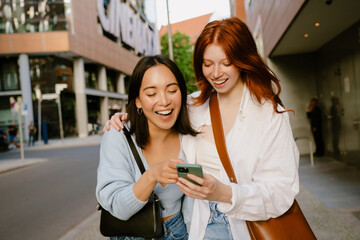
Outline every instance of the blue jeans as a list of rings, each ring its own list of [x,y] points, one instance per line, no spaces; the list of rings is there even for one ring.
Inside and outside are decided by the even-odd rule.
[[[207,240],[231,240],[233,239],[228,219],[226,215],[218,210],[216,202],[211,202],[210,200],[209,204],[210,210],[210,215],[204,238],[202,239]]]
[[[156,240],[186,240],[188,239],[188,235],[186,226],[183,219],[181,212],[177,212],[174,216],[167,220],[163,223],[164,229],[164,236],[160,238],[156,238]],[[110,237],[110,240],[131,240],[129,239],[138,240],[144,240],[144,238],[136,237]]]
[[[34,145],[34,135],[33,134],[29,134],[28,146],[30,146],[31,143],[33,147]]]

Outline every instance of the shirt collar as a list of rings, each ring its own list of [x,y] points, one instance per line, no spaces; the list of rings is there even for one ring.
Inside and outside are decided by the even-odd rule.
[[[248,88],[246,84],[244,84],[243,90],[242,97],[239,110],[239,118],[241,121],[245,119],[246,115],[248,103],[250,98],[250,93]]]

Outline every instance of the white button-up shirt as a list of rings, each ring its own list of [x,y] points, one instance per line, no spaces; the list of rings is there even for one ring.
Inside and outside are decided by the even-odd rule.
[[[238,184],[230,183],[225,170],[221,167],[220,178],[223,183],[228,184],[232,187],[232,204],[218,202],[218,209],[227,215],[234,239],[251,239],[244,220],[254,221],[267,219],[280,216],[290,208],[299,190],[299,178],[298,174],[299,154],[297,147],[294,141],[290,125],[288,113],[275,113],[271,101],[260,104],[252,97],[247,87],[245,85],[237,118],[231,130],[226,137],[226,143],[228,154],[236,176]],[[190,239],[203,239],[208,221],[210,215],[208,201],[204,200],[194,200],[193,213],[191,220]],[[195,129],[199,131],[204,125],[211,125],[209,106],[209,99],[202,106],[189,106],[190,121]],[[193,137],[189,135],[184,135],[182,141],[183,150],[189,163],[195,163],[196,147],[199,136]],[[193,96],[199,95],[198,91]],[[279,106],[278,110],[284,110]]]

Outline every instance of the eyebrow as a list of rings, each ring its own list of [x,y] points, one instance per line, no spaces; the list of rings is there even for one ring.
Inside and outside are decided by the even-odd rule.
[[[167,88],[171,86],[176,85],[178,86],[180,84],[173,82],[175,83],[170,83],[165,87]],[[156,87],[154,86],[150,86],[145,88],[144,87],[143,91],[150,89],[156,89]]]

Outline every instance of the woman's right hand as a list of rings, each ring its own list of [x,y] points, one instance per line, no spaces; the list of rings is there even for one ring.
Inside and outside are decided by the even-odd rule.
[[[138,181],[134,184],[133,189],[135,195],[139,200],[143,201],[147,201],[151,193],[155,187],[158,182],[164,187],[168,184],[172,184],[176,183],[178,178],[176,168],[177,163],[183,163],[183,160],[179,159],[168,159],[151,166],[149,169],[144,172]]]
[[[179,163],[184,163],[184,161],[180,159],[169,159],[161,162],[153,166],[147,171],[148,173],[151,177],[153,181],[158,182],[164,187],[168,184],[174,184],[178,181],[178,177],[177,173],[176,166]]]
[[[110,125],[114,127],[117,131],[119,131],[124,128],[122,121],[126,121],[127,119],[128,114],[126,113],[118,112],[113,115],[110,120],[106,121],[105,125],[102,131],[103,133],[110,130]]]

